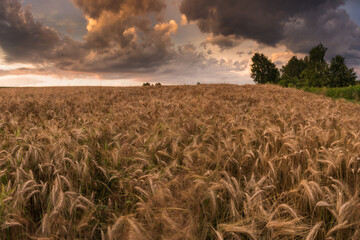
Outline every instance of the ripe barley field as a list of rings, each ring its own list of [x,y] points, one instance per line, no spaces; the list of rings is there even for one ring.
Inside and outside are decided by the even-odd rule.
[[[125,88],[72,88],[0,89],[0,239],[141,239],[165,240],[186,239],[360,239],[360,105],[340,100],[334,100],[302,91],[269,85],[242,86],[228,85],[200,85],[196,86],[172,86]]]

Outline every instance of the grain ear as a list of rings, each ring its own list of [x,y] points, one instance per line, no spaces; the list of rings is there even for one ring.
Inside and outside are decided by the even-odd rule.
[[[146,239],[150,240],[213,239],[359,239],[360,208],[359,187],[360,105],[313,95],[300,90],[283,88],[271,85],[201,85],[197,86],[163,86],[159,88],[88,88],[0,89],[0,239]]]

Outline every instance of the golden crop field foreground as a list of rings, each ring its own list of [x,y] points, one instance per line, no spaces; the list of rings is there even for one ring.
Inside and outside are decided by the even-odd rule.
[[[273,86],[198,85],[192,86],[121,88],[51,88],[29,89],[0,89],[0,239],[10,239],[207,239],[360,239],[360,105],[333,100],[301,91]]]

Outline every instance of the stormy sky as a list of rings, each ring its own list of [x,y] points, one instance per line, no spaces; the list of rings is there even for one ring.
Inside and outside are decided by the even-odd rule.
[[[341,53],[346,59],[348,64],[360,73],[360,1],[356,0],[251,0],[79,0],[0,0],[0,86],[108,85],[119,86],[140,85],[144,82],[159,82],[166,84],[225,83],[247,84],[252,82],[249,72],[251,55],[255,52],[266,53],[279,67],[294,55],[303,56],[314,46],[321,42],[328,48],[327,59]]]

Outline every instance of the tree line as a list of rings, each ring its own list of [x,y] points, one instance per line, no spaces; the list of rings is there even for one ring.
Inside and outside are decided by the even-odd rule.
[[[302,59],[294,56],[279,70],[274,63],[261,53],[255,53],[252,58],[251,72],[251,76],[257,84],[258,83],[262,84],[269,83],[278,84],[285,87],[295,87],[299,88],[306,87],[329,87],[333,88],[338,87],[344,87],[352,85],[355,85],[357,77],[353,68],[348,68],[345,62],[345,57],[338,55],[332,58],[330,64],[327,63],[325,59],[327,48],[320,44],[311,49],[308,56]]]

